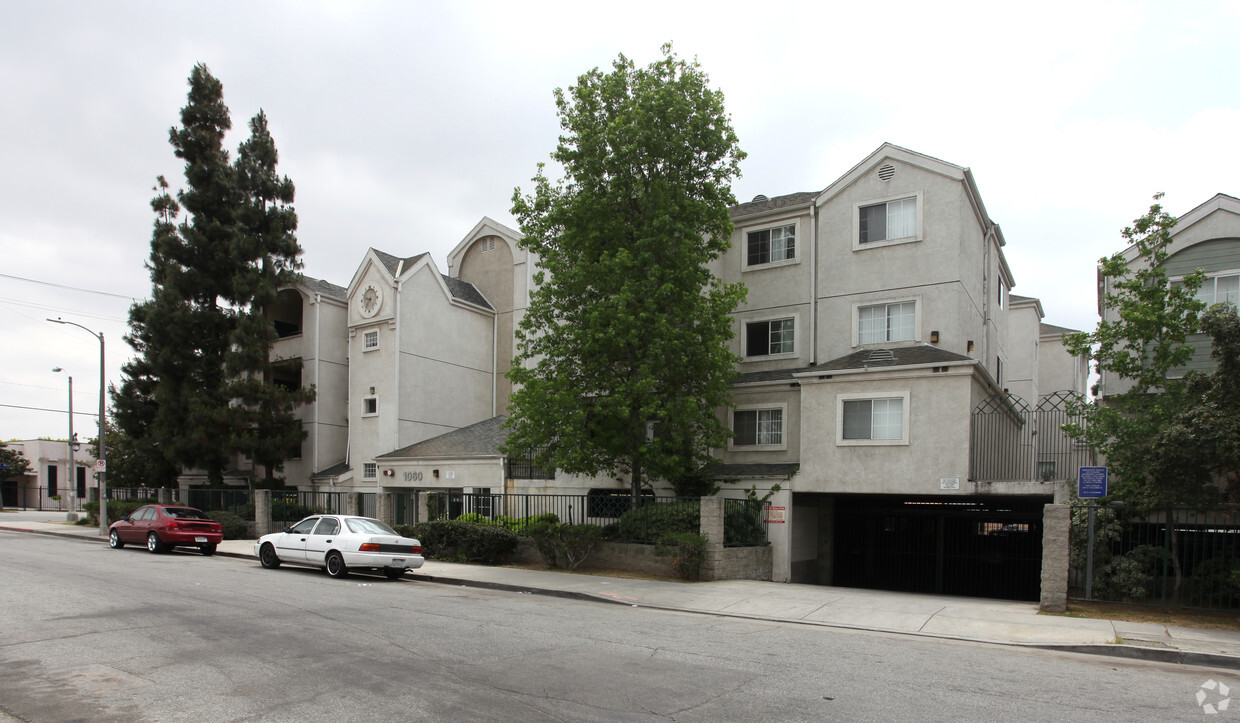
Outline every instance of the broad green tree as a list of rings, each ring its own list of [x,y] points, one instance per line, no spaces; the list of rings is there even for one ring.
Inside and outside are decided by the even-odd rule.
[[[127,366],[117,400],[118,422],[132,439],[141,435],[140,448],[159,453],[178,468],[204,469],[210,485],[220,485],[230,453],[251,452],[272,473],[296,447],[290,438],[303,434],[290,410],[312,397],[310,391],[257,388],[271,380],[269,353],[276,332],[262,311],[275,297],[278,286],[296,281],[301,250],[296,240],[292,182],[275,173],[277,154],[262,112],[250,124],[251,135],[233,164],[222,142],[232,126],[221,83],[201,63],[191,72],[187,105],[181,110],[181,126],[170,129],[169,139],[176,156],[184,161],[185,186],[172,197],[162,176],[151,205],[156,214],[148,266],[152,281],[152,298],[132,307],[130,340],[140,357]]]
[[[5,481],[22,478],[31,468],[28,460],[18,451],[0,443],[0,481]]]
[[[507,450],[532,455],[539,464],[575,474],[626,476],[636,497],[647,478],[680,479],[708,461],[710,448],[724,446],[730,433],[716,410],[730,404],[729,386],[738,359],[727,349],[732,333],[729,314],[745,296],[742,284],[724,285],[708,271],[708,264],[727,250],[732,227],[728,207],[735,203],[730,187],[743,157],[720,91],[711,89],[700,65],[679,58],[665,45],[662,59],[640,69],[621,54],[608,73],[593,69],[566,92],[556,89],[555,100],[563,134],[552,158],[562,166],[565,178],[557,185],[547,180],[540,165],[531,195],[514,192],[513,209],[524,235],[521,246],[537,255],[539,266],[528,309],[517,332],[519,353],[508,376],[517,387],[511,398]]]
[[[1206,305],[1194,296],[1205,276],[1199,271],[1173,284],[1165,271],[1175,219],[1162,209],[1157,195],[1148,212],[1123,231],[1123,237],[1136,256],[1121,251],[1101,260],[1100,272],[1107,285],[1101,304],[1108,313],[1092,333],[1082,332],[1066,336],[1067,347],[1074,356],[1089,353],[1097,371],[1107,375],[1109,386],[1129,385],[1125,391],[1073,409],[1082,416],[1082,422],[1065,428],[1069,435],[1082,440],[1103,456],[1114,480],[1111,495],[1146,510],[1159,510],[1178,505],[1203,503],[1198,485],[1169,484],[1167,479],[1154,479],[1155,459],[1153,440],[1163,431],[1186,402],[1184,381],[1180,373],[1195,353],[1188,337],[1198,331],[1198,318]]]

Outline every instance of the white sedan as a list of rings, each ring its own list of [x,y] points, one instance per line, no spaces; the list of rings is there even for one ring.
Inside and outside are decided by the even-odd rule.
[[[345,578],[351,570],[380,571],[390,579],[398,579],[408,570],[423,566],[422,546],[417,539],[403,537],[384,522],[371,518],[343,515],[315,515],[302,520],[285,531],[262,536],[254,545],[254,551],[264,568],[273,569],[285,564],[323,568],[334,578]]]

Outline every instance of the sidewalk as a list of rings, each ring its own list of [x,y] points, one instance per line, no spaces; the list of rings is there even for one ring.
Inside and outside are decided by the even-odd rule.
[[[1038,614],[1035,603],[965,598],[743,580],[688,583],[634,579],[427,561],[422,568],[407,575],[409,580],[549,595],[613,604],[741,618],[1017,646],[1227,668],[1240,670],[1240,632]],[[78,537],[105,544],[97,528],[65,524],[62,517],[47,520],[13,519],[8,514],[0,515],[0,529]],[[252,540],[224,540],[216,554],[254,560]]]

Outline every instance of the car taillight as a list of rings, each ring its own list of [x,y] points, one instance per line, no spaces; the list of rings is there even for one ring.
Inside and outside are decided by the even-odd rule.
[[[376,552],[380,551],[380,545],[376,543],[364,543],[360,546],[359,550],[363,552]]]
[[[417,546],[412,546],[412,553],[414,554],[418,554],[418,555],[422,554],[422,547],[419,545],[415,545]]]

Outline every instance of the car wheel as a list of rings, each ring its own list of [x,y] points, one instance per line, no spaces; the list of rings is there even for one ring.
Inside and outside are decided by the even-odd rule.
[[[120,538],[117,530],[114,529],[109,532],[109,545],[114,549],[119,549],[124,547],[124,543]]]
[[[215,554],[217,546],[214,544],[207,544],[205,545],[201,545],[200,548],[201,553],[205,556],[211,556]]]
[[[334,578],[344,578],[348,576],[348,570],[341,554],[333,551],[329,553],[326,559],[326,570],[329,575]]]
[[[259,554],[260,563],[264,568],[273,569],[280,567],[281,562],[274,550],[274,546],[270,543],[264,543],[260,549]]]
[[[163,552],[164,548],[159,539],[156,533],[152,532],[148,534],[147,541],[147,548],[150,553],[155,554]]]
[[[393,568],[389,567],[384,569],[384,575],[390,580],[399,580],[405,573],[405,568]]]

